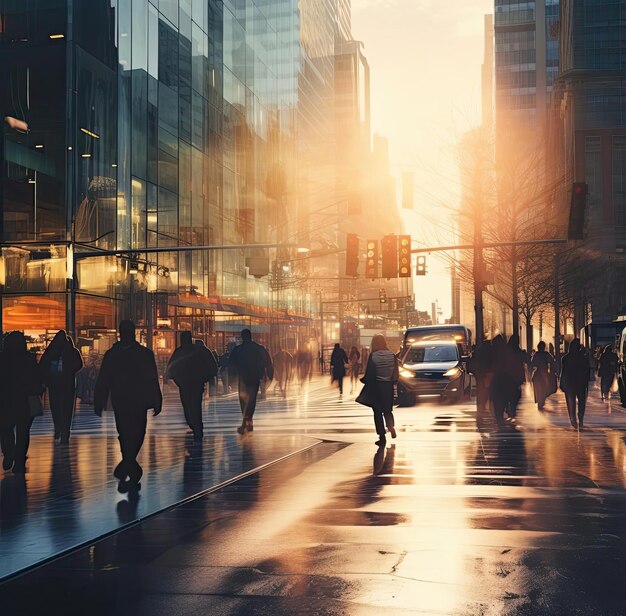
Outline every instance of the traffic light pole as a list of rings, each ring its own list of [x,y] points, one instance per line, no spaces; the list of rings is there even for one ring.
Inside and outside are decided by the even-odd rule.
[[[555,239],[529,240],[523,241],[502,242],[484,243],[479,247],[483,249],[506,247],[534,245],[544,245],[565,244],[569,241],[564,238],[557,238]],[[475,244],[468,244],[444,246],[412,248],[411,251],[412,254],[421,254],[439,252],[447,252],[457,250],[475,250],[478,246]]]

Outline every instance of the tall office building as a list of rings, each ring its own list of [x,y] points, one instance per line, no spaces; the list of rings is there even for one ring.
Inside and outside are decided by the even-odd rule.
[[[577,269],[573,292],[576,300],[576,330],[587,324],[609,323],[624,312],[626,305],[626,290],[623,283],[626,270],[623,254],[626,249],[626,113],[624,105],[626,90],[623,76],[626,69],[626,0],[610,0],[600,3],[590,0],[562,0],[560,25],[561,65],[555,88],[555,127],[554,156],[560,158],[561,165],[558,172],[565,180],[560,211],[568,213],[572,182],[586,182],[589,188],[586,239],[582,245],[584,252]]]
[[[496,122],[499,126],[498,131],[522,130],[531,134],[537,131],[542,134],[546,126],[548,106],[556,69],[558,65],[556,12],[558,12],[558,0],[540,0],[525,2],[514,0],[495,0],[495,96]]]
[[[313,309],[307,288],[286,283],[293,275],[294,247],[311,239],[308,230],[314,192],[321,189],[326,202],[333,203],[334,175],[327,154],[334,128],[333,97],[336,4],[334,0],[250,0],[244,3],[191,0],[59,0],[49,3],[2,3],[0,10],[0,102],[4,119],[0,141],[2,331],[24,329],[39,347],[60,327],[71,330],[84,354],[104,352],[115,338],[116,322],[123,316],[136,320],[142,338],[164,362],[182,329],[220,349],[244,325],[252,326],[263,341],[294,346],[310,335]],[[240,245],[281,244],[281,248],[228,249]],[[194,251],[190,247],[207,245],[224,248]]]

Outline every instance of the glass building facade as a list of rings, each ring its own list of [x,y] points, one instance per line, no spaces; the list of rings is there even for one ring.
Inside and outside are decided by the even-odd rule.
[[[597,275],[585,278],[585,266],[581,267],[580,305],[591,305],[591,313],[580,308],[579,313],[587,312],[594,322],[611,321],[623,312],[626,300],[623,282],[626,271],[620,256],[626,247],[626,88],[623,77],[626,66],[626,0],[561,0],[560,23],[560,48],[561,62],[559,76],[555,84],[555,106],[560,112],[558,120],[560,137],[557,152],[563,156],[562,172],[568,180],[586,182],[589,189],[585,247],[587,256],[587,266],[592,265]],[[568,203],[563,202],[563,207],[567,212]],[[583,315],[578,322],[584,324]]]
[[[308,287],[300,283],[308,266],[296,260],[296,246],[309,246],[314,211],[335,202],[332,191],[334,176],[326,155],[332,142],[333,52],[337,13],[333,0],[235,0],[0,0],[0,66],[2,118],[0,203],[2,330],[22,329],[40,346],[60,327],[71,330],[84,354],[101,354],[114,341],[116,322],[124,316],[136,320],[142,339],[164,360],[172,350],[178,331],[187,330],[219,351],[242,326],[251,326],[263,342],[294,348],[311,337],[314,311]],[[251,248],[188,250],[194,246],[225,247],[244,244]]]
[[[500,123],[526,123],[526,128],[543,130],[546,124],[552,89],[558,72],[559,60],[559,0],[540,0],[522,3],[518,0],[495,0],[495,82],[496,112]]]

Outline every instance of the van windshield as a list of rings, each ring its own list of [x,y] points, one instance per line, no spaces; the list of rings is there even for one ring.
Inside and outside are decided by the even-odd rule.
[[[409,350],[404,360],[405,363],[433,363],[458,361],[458,351],[455,346],[447,345],[430,345],[424,346],[414,347]]]

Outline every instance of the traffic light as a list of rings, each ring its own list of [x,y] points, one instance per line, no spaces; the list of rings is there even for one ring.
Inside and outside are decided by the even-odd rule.
[[[411,237],[408,235],[403,235],[399,237],[398,271],[400,278],[410,278],[412,274],[411,269]]]
[[[367,243],[366,266],[366,278],[373,279],[378,278],[378,257],[379,259],[378,240],[368,240]]]
[[[426,257],[424,256],[418,256],[417,259],[416,275],[419,276],[425,276],[427,272],[426,267]]]
[[[588,186],[585,182],[573,183],[570,211],[568,230],[568,239],[573,240],[580,240],[584,239],[584,228],[588,190]]]
[[[385,288],[380,288],[379,291],[379,298],[380,304],[387,304],[387,297]]]
[[[358,277],[359,251],[359,239],[357,235],[353,234],[347,234],[346,253],[346,276],[351,277]]]
[[[383,238],[381,243],[382,247],[382,277],[390,279],[398,277],[398,238],[394,235],[388,235]]]

